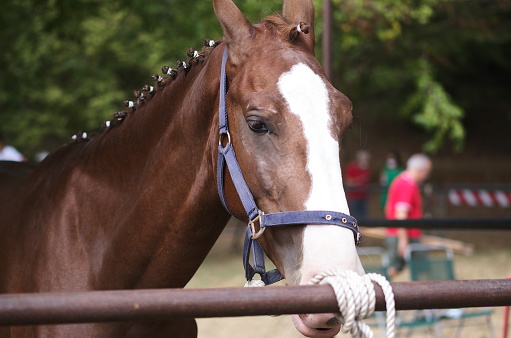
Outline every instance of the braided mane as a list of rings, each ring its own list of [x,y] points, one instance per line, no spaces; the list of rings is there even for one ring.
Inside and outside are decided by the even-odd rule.
[[[287,42],[294,44],[298,43],[298,38],[301,33],[308,34],[310,30],[308,23],[300,22],[301,23],[290,22],[289,20],[277,13],[275,13],[263,19],[264,20],[260,23],[264,25]]]
[[[204,40],[204,47],[201,51],[197,51],[191,48],[187,51],[188,61],[177,61],[177,65],[173,68],[166,66],[162,66],[162,76],[154,73],[150,78],[155,82],[155,86],[149,85],[145,85],[139,90],[133,92],[135,99],[123,101],[126,109],[114,113],[112,119],[104,122],[102,125],[106,132],[122,123],[129,115],[142,108],[156,95],[180,76],[189,72],[192,67],[202,64],[207,58],[215,47],[220,44],[223,40]],[[299,37],[300,33],[309,34],[309,25],[303,22],[297,24],[291,22],[278,13],[275,13],[263,19],[260,25],[264,25],[270,32],[287,42],[293,44],[299,43]],[[79,143],[88,141],[94,136],[84,132],[80,132],[72,136],[72,143]]]
[[[204,40],[204,46],[201,51],[197,51],[192,48],[187,50],[187,56],[190,58],[186,61],[178,61],[174,68],[167,66],[162,66],[162,76],[154,74],[150,77],[155,83],[155,85],[145,85],[139,90],[133,92],[135,99],[123,101],[126,109],[114,113],[112,119],[107,121],[103,122],[102,126],[105,130],[105,132],[110,130],[121,124],[129,115],[142,108],[156,95],[180,76],[189,72],[191,68],[204,62],[216,46],[223,42],[220,40]],[[76,143],[87,142],[94,136],[85,132],[80,132],[72,136],[72,143]]]

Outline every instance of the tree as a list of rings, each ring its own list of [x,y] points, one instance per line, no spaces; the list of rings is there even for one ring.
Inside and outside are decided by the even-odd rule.
[[[147,2],[138,0],[126,1],[61,1],[39,2],[34,0],[22,1],[8,0],[4,5],[0,17],[5,28],[0,31],[0,38],[3,42],[3,50],[0,56],[0,104],[2,111],[0,118],[1,129],[9,136],[9,140],[30,155],[42,148],[55,148],[79,130],[98,131],[103,120],[109,119],[114,112],[122,109],[122,102],[130,97],[130,92],[143,86],[153,73],[160,73],[163,65],[174,65],[178,58],[186,59],[186,50],[190,47],[200,48],[207,32],[219,38],[221,30],[212,13],[211,2],[192,3],[188,1]]]
[[[483,102],[500,117],[504,117],[510,107],[509,97],[505,93],[510,83],[511,64],[503,60],[509,60],[511,47],[511,2],[507,0],[498,1],[478,0],[440,0],[404,1],[382,0],[375,1],[359,0],[332,0],[334,5],[334,55],[339,56],[334,59],[334,84],[343,89],[354,102],[357,112],[369,115],[379,114],[394,118],[409,118],[430,133],[431,137],[423,146],[426,151],[435,152],[443,145],[446,137],[450,139],[455,149],[460,150],[464,139],[466,122],[478,117]]]
[[[130,92],[150,82],[150,74],[159,73],[162,65],[173,66],[177,60],[186,58],[186,50],[191,47],[199,49],[204,38],[220,38],[221,32],[210,1],[169,0],[152,2],[138,0],[76,1],[53,0],[46,2],[31,0],[5,0],[0,14],[2,50],[0,57],[0,129],[14,145],[30,156],[42,149],[54,149],[78,131],[99,131],[101,122],[123,108],[121,102],[131,97]],[[487,109],[489,101],[497,119],[511,109],[508,93],[511,68],[511,0],[332,0],[334,5],[334,84],[349,96],[355,104],[355,114],[381,114],[398,119],[411,119],[431,133],[431,140],[425,144],[427,150],[436,151],[449,137],[459,148],[464,136],[464,127],[476,119],[481,108]],[[245,0],[236,3],[252,22],[258,22],[265,16],[281,8],[281,0]],[[321,44],[321,0],[314,0],[317,10],[316,30],[319,56]]]

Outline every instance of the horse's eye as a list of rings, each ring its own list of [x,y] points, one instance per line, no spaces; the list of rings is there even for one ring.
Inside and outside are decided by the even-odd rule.
[[[253,132],[260,133],[266,133],[269,131],[265,123],[262,122],[257,120],[248,120],[247,122],[249,126],[249,127]]]

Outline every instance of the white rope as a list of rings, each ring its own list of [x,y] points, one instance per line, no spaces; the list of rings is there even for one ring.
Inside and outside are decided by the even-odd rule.
[[[265,284],[262,280],[252,279],[254,280],[247,281],[244,286],[245,287],[264,287],[265,285]]]
[[[376,298],[372,280],[381,286],[385,297],[387,313],[387,325],[386,338],[394,338],[395,334],[395,308],[394,297],[390,283],[382,275],[371,273],[364,275],[359,275],[352,271],[348,271],[328,270],[315,276],[308,284],[330,284],[335,292],[340,312],[340,321],[343,323],[342,328],[343,333],[351,333],[353,338],[373,338],[374,335],[370,327],[361,320],[368,317],[374,312]]]
[[[385,299],[387,312],[386,325],[387,323],[386,338],[394,338],[395,334],[395,307],[394,296],[391,285],[384,276],[374,273],[359,275],[353,271],[343,270],[328,270],[319,274],[315,275],[309,284],[330,284],[335,293],[339,307],[343,333],[350,333],[353,338],[374,338],[374,335],[370,327],[362,321],[373,314],[375,307],[376,299],[373,281],[380,285],[383,291]],[[254,279],[246,282],[245,287],[262,287],[266,284],[261,280]]]

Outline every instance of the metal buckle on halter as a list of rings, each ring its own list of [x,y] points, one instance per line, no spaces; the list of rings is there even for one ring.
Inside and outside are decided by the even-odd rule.
[[[256,239],[260,237],[264,232],[265,231],[265,227],[260,228],[258,232],[256,234],[254,223],[259,220],[260,221],[263,214],[264,216],[264,212],[260,210],[258,210],[258,215],[253,219],[248,221],[248,226],[250,226],[252,231],[252,235],[251,239]]]
[[[222,132],[219,137],[219,146],[225,149],[225,148],[231,144],[231,138],[230,134],[228,130]],[[224,147],[223,144],[224,136],[227,136],[227,143]]]

